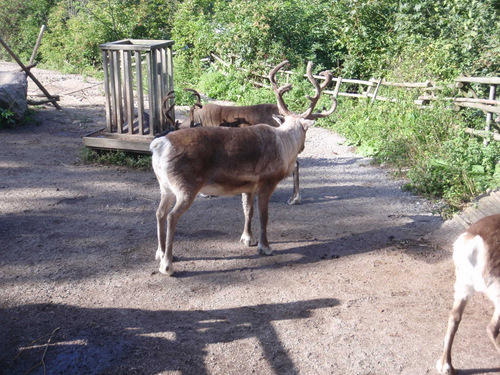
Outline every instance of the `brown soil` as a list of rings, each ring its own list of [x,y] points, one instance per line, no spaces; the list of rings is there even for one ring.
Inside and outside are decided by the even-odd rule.
[[[432,204],[401,190],[402,181],[392,179],[389,171],[372,165],[369,159],[356,155],[336,133],[320,128],[310,128],[305,150],[300,156],[303,205],[290,206],[285,203],[291,194],[291,178],[281,182],[270,202],[269,238],[276,255],[267,257],[237,242],[244,225],[240,197],[198,199],[180,221],[174,246],[176,277],[167,277],[157,273],[155,212],[159,199],[159,189],[153,172],[81,163],[82,136],[105,126],[103,88],[91,79],[36,69],[32,70],[50,93],[61,95],[62,112],[48,106],[34,110],[31,123],[0,132],[0,369],[6,374],[23,374],[42,361],[47,374],[431,374],[441,350],[455,280],[449,247],[461,228],[432,214]],[[500,358],[484,331],[494,309],[484,297],[477,295],[467,309],[454,346],[454,365],[465,374],[500,373]],[[0,70],[17,68],[12,64],[0,64]],[[42,365],[29,373],[46,373]],[[30,81],[30,92],[37,88]]]

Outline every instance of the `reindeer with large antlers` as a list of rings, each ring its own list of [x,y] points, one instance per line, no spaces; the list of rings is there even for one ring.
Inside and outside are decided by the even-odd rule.
[[[274,117],[280,115],[280,111],[278,105],[270,103],[246,106],[227,106],[210,103],[203,105],[201,102],[201,97],[199,93],[192,89],[183,89],[192,93],[196,100],[195,104],[190,108],[189,115],[183,122],[178,121],[174,122],[169,113],[173,105],[167,109],[166,104],[170,98],[174,98],[173,91],[164,97],[162,107],[167,120],[175,130],[180,129],[199,126],[210,127],[244,127],[259,124],[266,124],[277,127],[281,124]],[[297,160],[295,167],[292,173],[293,179],[293,191],[291,196],[287,202],[291,205],[300,204],[301,200],[299,177],[299,163]],[[331,82],[332,78],[330,72],[324,72],[325,80],[320,88],[321,91]],[[313,77],[311,70],[313,65],[309,65],[307,75],[309,79],[316,88],[317,82]],[[341,82],[339,78],[335,91],[336,93]]]
[[[337,101],[332,97],[333,104],[329,111],[321,113],[312,113],[327,82],[319,85],[311,74],[307,75],[315,88],[315,95],[309,98],[311,104],[303,114],[296,114],[289,111],[281,96],[291,89],[291,84],[278,88],[274,76],[288,62],[284,61],[270,71],[269,77],[277,99],[279,111],[285,118],[279,127],[262,124],[242,128],[214,127],[196,127],[172,132],[165,137],[156,138],[151,144],[150,148],[153,154],[153,168],[159,183],[161,192],[161,201],[157,211],[158,250],[155,257],[160,260],[160,272],[173,275],[173,255],[172,251],[175,229],[180,218],[192,204],[198,192],[210,195],[231,195],[242,194],[243,208],[245,219],[244,229],[240,241],[249,246],[257,245],[251,230],[251,221],[253,214],[254,197],[257,195],[260,225],[260,234],[258,244],[258,253],[272,255],[267,236],[268,210],[269,200],[278,183],[292,173],[298,154],[304,149],[306,130],[314,123],[314,119],[330,115],[336,109]],[[326,81],[331,80],[331,75],[323,72]],[[308,71],[312,71],[312,63],[308,64]]]

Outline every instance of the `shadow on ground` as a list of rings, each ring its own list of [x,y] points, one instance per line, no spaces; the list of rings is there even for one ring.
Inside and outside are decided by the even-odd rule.
[[[295,373],[296,369],[271,322],[283,320],[308,319],[315,309],[330,308],[340,305],[337,299],[317,299],[289,303],[260,305],[227,309],[203,311],[149,311],[137,309],[92,309],[66,305],[44,304],[35,304],[0,310],[0,316],[18,316],[11,322],[0,321],[10,340],[1,339],[0,348],[0,365],[5,375],[24,373],[43,360],[48,374],[129,374],[158,373],[162,371],[178,371],[183,374],[208,374],[205,365],[205,347],[213,343],[229,342],[251,338],[257,339],[263,359],[276,373]],[[42,365],[31,374],[44,373]],[[27,320],[35,323],[25,324]]]

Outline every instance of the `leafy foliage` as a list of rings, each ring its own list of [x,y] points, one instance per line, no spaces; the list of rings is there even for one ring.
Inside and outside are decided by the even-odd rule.
[[[500,143],[492,142],[485,147],[482,140],[465,133],[464,128],[471,125],[469,119],[446,108],[444,104],[435,104],[433,108],[419,109],[414,106],[411,99],[407,97],[407,101],[396,104],[377,102],[371,104],[361,102],[343,101],[339,107],[338,112],[328,120],[330,127],[347,137],[352,144],[358,146],[359,151],[375,158],[378,162],[390,164],[411,181],[404,188],[432,198],[441,199],[446,203],[445,209],[453,211],[460,207],[464,202],[488,189],[500,186]]]
[[[41,24],[47,24],[47,29],[36,61],[51,67],[70,72],[96,71],[102,63],[98,44],[126,38],[145,39],[174,39],[176,52],[174,63],[177,104],[192,103],[192,96],[179,88],[195,88],[211,96],[234,101],[240,104],[252,104],[276,101],[270,90],[257,90],[250,83],[251,75],[234,69],[214,70],[207,62],[215,53],[226,60],[230,58],[241,68],[267,74],[269,67],[287,58],[291,63],[290,69],[297,72],[292,79],[294,90],[286,95],[291,110],[300,111],[307,105],[304,98],[311,86],[302,76],[307,60],[313,61],[317,70],[330,69],[336,75],[351,78],[384,77],[389,80],[404,81],[451,81],[459,75],[499,76],[500,70],[500,2],[496,0],[403,0],[396,2],[389,0],[246,0],[240,1],[218,0],[0,0],[0,34],[24,60],[28,60]],[[441,197],[454,206],[489,187],[498,186],[500,182],[499,145],[493,142],[485,148],[481,141],[464,133],[464,126],[475,127],[484,120],[483,114],[468,109],[456,114],[436,105],[433,110],[422,111],[413,107],[412,98],[400,95],[401,102],[398,106],[381,103],[371,105],[365,101],[342,100],[335,116],[320,122],[341,132],[363,152],[396,167],[410,179],[409,189],[435,197]],[[0,58],[9,58],[0,48]],[[321,106],[330,106],[324,97]]]
[[[7,109],[0,108],[0,129],[14,126],[16,122],[14,118],[14,113],[11,111]]]

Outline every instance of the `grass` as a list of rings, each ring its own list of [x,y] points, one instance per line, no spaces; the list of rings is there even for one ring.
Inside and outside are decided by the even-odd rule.
[[[407,178],[410,182],[402,188],[435,200],[441,200],[443,204],[440,214],[446,217],[461,208],[464,203],[492,188],[500,187],[500,142],[491,142],[485,147],[482,138],[472,136],[464,132],[465,127],[484,127],[484,117],[472,116],[467,112],[455,112],[450,110],[443,104],[435,103],[432,108],[421,109],[416,107],[409,98],[396,104],[377,102],[371,104],[367,101],[344,100],[339,106],[338,112],[325,121],[325,126],[338,132],[347,138],[351,144],[355,145],[362,154],[373,157],[376,162],[389,164],[399,174]]]
[[[151,170],[151,155],[147,155],[116,150],[96,150],[88,148],[84,148],[82,152],[82,161],[87,164],[112,165],[122,166],[124,167],[142,170]]]

